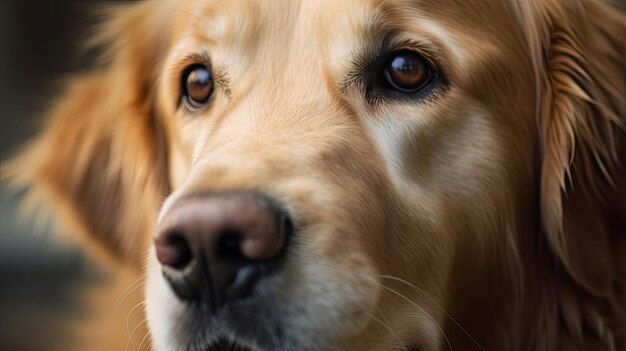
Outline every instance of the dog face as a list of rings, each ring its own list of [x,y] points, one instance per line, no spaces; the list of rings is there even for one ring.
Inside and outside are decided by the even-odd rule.
[[[210,345],[220,338],[267,349],[361,348],[378,340],[363,335],[376,335],[389,348],[415,347],[433,349],[445,342],[441,330],[443,311],[436,306],[447,300],[445,289],[458,251],[475,256],[490,241],[507,241],[496,216],[518,194],[506,194],[525,178],[507,176],[507,172],[531,168],[531,154],[515,158],[509,145],[528,141],[532,114],[531,75],[512,72],[515,67],[524,67],[521,56],[509,58],[499,47],[521,52],[523,42],[502,44],[514,30],[511,26],[503,39],[497,31],[479,30],[475,33],[458,33],[456,27],[475,27],[471,19],[453,24],[431,15],[428,7],[405,4],[287,2],[283,3],[195,3],[185,10],[202,18],[202,23],[185,15],[175,17],[173,26],[180,29],[165,57],[158,92],[169,143],[170,176],[173,192],[161,208],[156,236],[181,235],[190,242],[189,213],[196,210],[206,217],[215,193],[254,191],[276,201],[294,224],[280,268],[259,278],[249,298],[227,302],[213,314],[177,298],[167,281],[185,278],[163,278],[162,266],[153,254],[149,263],[147,295],[149,320],[156,346],[171,350],[181,345]],[[487,80],[482,74],[495,74],[498,94],[489,95],[482,86],[471,86],[472,82]],[[403,279],[424,289],[424,293],[382,279],[381,274]],[[393,313],[392,327],[398,340],[373,319]],[[522,76],[513,87],[505,83],[510,76]],[[195,255],[219,256],[222,249],[211,248],[212,253]],[[518,98],[498,101],[501,93]],[[203,205],[185,203],[190,196]],[[523,107],[514,111],[502,103]],[[381,300],[386,312],[376,311]],[[482,64],[491,68],[481,73]]]
[[[614,262],[587,264],[578,239],[567,245],[558,238],[598,221],[588,220],[563,229],[564,216],[593,207],[587,198],[563,210],[561,183],[570,168],[569,157],[578,160],[606,149],[591,165],[580,164],[593,175],[575,181],[595,183],[599,165],[612,164],[621,144],[606,144],[600,137],[615,137],[615,108],[591,112],[584,97],[562,97],[558,84],[578,89],[597,68],[575,58],[585,51],[596,50],[583,42],[563,40],[563,57],[551,51],[550,60],[571,59],[573,67],[560,81],[540,63],[542,50],[553,47],[557,23],[568,36],[567,8],[559,4],[518,6],[505,1],[262,1],[198,1],[141,3],[116,12],[100,40],[112,41],[113,62],[103,72],[79,79],[67,99],[58,106],[51,126],[18,164],[35,165],[26,181],[44,185],[34,190],[54,200],[73,227],[97,239],[120,258],[136,263],[148,249],[146,296],[148,321],[155,350],[214,349],[230,344],[244,350],[344,349],[431,350],[460,347],[508,348],[525,343],[524,309],[541,304],[543,280],[524,268],[544,261],[535,255],[536,241],[545,242],[575,283],[593,294],[610,291],[605,282],[614,278],[595,274]],[[590,77],[587,93],[592,99],[613,102],[604,84]],[[570,142],[589,129],[592,139],[575,155]],[[601,244],[591,245],[594,255],[605,253],[613,236],[608,228]],[[47,147],[59,144],[58,157],[51,160]],[[533,321],[558,317],[540,314],[526,318]],[[619,174],[619,168],[608,166],[607,174]],[[615,28],[624,28],[624,20],[616,19]],[[571,112],[574,122],[559,118]]]

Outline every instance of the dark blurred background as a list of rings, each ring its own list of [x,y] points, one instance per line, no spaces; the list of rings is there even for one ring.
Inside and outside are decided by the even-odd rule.
[[[92,8],[102,2],[82,0],[59,0],[49,1],[27,0],[0,0],[0,157],[3,164],[16,148],[37,131],[37,124],[46,108],[52,100],[62,89],[62,79],[70,73],[89,68],[92,64],[94,53],[81,54],[80,45],[89,34],[96,21]],[[65,350],[66,332],[64,323],[58,319],[70,319],[81,313],[81,307],[71,295],[76,287],[97,284],[107,277],[85,256],[78,249],[62,245],[46,230],[37,230],[29,220],[17,221],[16,206],[19,195],[11,194],[3,183],[0,193],[0,350],[14,351]]]

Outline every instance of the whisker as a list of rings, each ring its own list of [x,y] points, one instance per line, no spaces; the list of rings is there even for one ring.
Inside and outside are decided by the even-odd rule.
[[[127,341],[127,343],[124,351],[127,351],[129,344],[132,344],[133,346],[133,350],[135,350],[134,345],[134,343],[132,343],[132,337],[138,328],[143,324],[147,322],[147,318],[145,318],[137,324],[133,329],[129,336],[129,338]],[[140,345],[141,347],[141,344]]]
[[[119,306],[123,300],[127,298],[130,294],[131,293],[144,283],[142,277],[140,277],[128,286],[120,295],[110,306],[106,308],[98,318],[98,319],[102,319],[115,305],[115,309],[114,312],[116,312],[119,307]]]
[[[450,342],[448,338],[443,330],[431,315],[423,308],[402,294],[389,287],[388,287],[383,284],[379,282],[380,286],[385,289],[393,293],[402,298],[413,305],[414,306],[422,311],[435,325],[439,330],[444,338],[448,346],[448,350],[452,350],[452,348]]]
[[[125,299],[133,292],[137,289],[145,284],[145,282],[146,281],[142,280],[134,288],[129,291],[126,292],[124,297],[118,302],[115,308],[114,313],[116,313],[119,307],[123,301]],[[140,279],[142,279],[141,277]]]
[[[381,325],[391,333],[391,334],[395,339],[401,350],[403,348],[403,344],[402,343],[397,335],[389,325],[376,317],[375,316],[374,314],[368,312],[369,317],[380,324]],[[382,313],[381,316],[382,318]]]
[[[147,341],[150,334],[150,332],[148,331],[146,331],[145,335],[142,339],[139,345],[138,350],[139,351],[141,351],[145,341]],[[150,343],[149,342],[145,344],[148,348],[150,347]],[[147,322],[147,319],[146,320]]]
[[[138,303],[128,312],[126,320],[126,327],[127,331],[128,341],[127,346],[131,341],[131,337],[132,335],[129,330],[130,316],[131,316],[133,312],[137,307],[144,306],[146,302],[144,301],[142,301]],[[133,348],[134,350],[134,346],[133,344]]]
[[[403,279],[397,277],[386,275],[379,275],[380,278],[390,279],[404,283],[418,292],[424,295],[430,299],[442,312],[446,314],[446,316],[452,320],[454,324],[458,326],[469,339],[478,347],[483,351],[486,351],[479,342],[467,332],[465,328],[464,328],[431,296],[427,292],[413,284]]]

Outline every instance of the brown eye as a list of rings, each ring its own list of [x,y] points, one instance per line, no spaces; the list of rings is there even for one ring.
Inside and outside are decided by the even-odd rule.
[[[213,94],[214,87],[211,73],[207,67],[203,65],[193,65],[185,70],[182,79],[182,90],[183,96],[191,107],[198,108],[206,104]]]
[[[425,59],[414,51],[406,50],[402,50],[393,55],[387,62],[384,70],[386,79],[391,86],[397,90],[408,93],[416,92],[422,88],[430,81],[432,73],[430,66]]]

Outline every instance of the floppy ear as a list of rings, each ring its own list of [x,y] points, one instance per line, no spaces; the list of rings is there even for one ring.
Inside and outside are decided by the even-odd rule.
[[[544,1],[539,12],[545,24],[537,39],[543,49],[540,53],[542,63],[542,89],[540,119],[542,151],[541,192],[540,196],[543,227],[550,247],[564,268],[578,285],[597,297],[611,297],[618,281],[624,283],[625,278],[618,254],[626,239],[626,174],[624,166],[626,159],[624,124],[626,120],[626,18],[599,1],[564,1]]]
[[[27,188],[26,202],[41,203],[52,209],[53,215],[68,230],[79,233],[80,237],[95,245],[100,251],[132,263],[140,262],[149,239],[151,227],[165,187],[163,147],[152,99],[154,75],[163,40],[160,34],[165,20],[155,8],[157,4],[146,2],[109,11],[111,17],[99,31],[100,35],[97,39],[100,44],[106,42],[110,49],[107,54],[110,58],[105,68],[95,72],[81,75],[69,81],[67,90],[53,107],[40,133],[26,149],[7,165],[3,172],[11,184]]]

